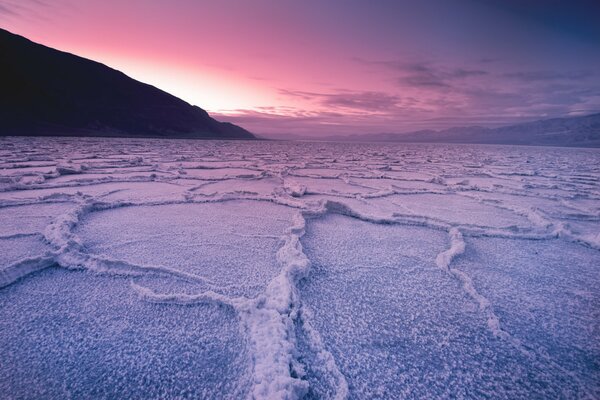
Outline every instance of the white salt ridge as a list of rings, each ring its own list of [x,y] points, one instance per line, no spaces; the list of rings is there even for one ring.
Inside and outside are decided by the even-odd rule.
[[[57,176],[62,176],[66,175],[79,174],[88,169],[87,165],[81,164],[73,164],[69,165],[61,164],[63,165],[58,165],[56,166],[56,170]]]
[[[559,223],[553,232],[557,237],[561,237],[579,244],[582,244],[597,250],[600,250],[600,233],[594,234],[595,233],[585,234],[574,234],[571,230],[567,225],[563,223]]]
[[[285,180],[284,185],[284,189],[286,193],[293,197],[301,197],[305,194],[307,190],[306,186],[300,184],[294,181],[290,180]]]
[[[335,393],[331,399],[340,400],[348,398],[349,394],[348,382],[336,363],[334,356],[328,351],[318,331],[314,328],[310,322],[312,318],[312,313],[307,306],[303,306],[300,315],[302,326],[307,335],[311,349],[316,355],[317,362],[315,368],[322,370],[324,376],[329,377],[332,381],[330,384],[334,387]]]
[[[439,254],[436,258],[436,264],[442,269],[456,277],[461,283],[463,288],[479,306],[479,310],[486,314],[488,327],[495,336],[507,340],[521,348],[521,342],[513,338],[505,331],[501,329],[499,317],[494,313],[493,308],[489,300],[478,292],[475,288],[471,277],[465,273],[455,268],[450,267],[452,260],[464,253],[466,244],[460,231],[454,227],[449,230],[450,245],[449,249]]]
[[[439,254],[436,258],[436,264],[441,268],[447,271],[449,270],[449,267],[453,259],[461,254],[465,251],[465,243],[461,233],[457,228],[454,227],[449,230],[450,243],[451,245],[449,249]]]
[[[26,258],[7,266],[3,266],[0,270],[0,289],[7,286],[30,274],[40,271],[55,264],[55,257],[51,254],[46,254],[42,256],[33,258]]]
[[[177,304],[189,304],[209,302],[231,306],[237,311],[245,327],[253,349],[254,361],[252,398],[261,399],[278,399],[301,398],[308,390],[307,382],[291,376],[291,371],[295,369],[294,321],[297,317],[299,300],[295,283],[308,272],[310,263],[303,253],[299,238],[304,232],[304,220],[300,213],[294,217],[294,224],[283,238],[284,244],[277,253],[277,259],[281,266],[281,273],[270,282],[264,293],[255,299],[231,298],[209,291],[194,295],[182,294],[158,294],[132,283],[133,288],[139,293],[142,298],[154,302]]]

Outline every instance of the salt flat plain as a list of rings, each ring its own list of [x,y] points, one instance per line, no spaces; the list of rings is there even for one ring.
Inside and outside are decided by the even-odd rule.
[[[476,398],[600,398],[600,151],[584,149],[457,145],[366,144],[50,138],[0,138],[0,392],[3,398]]]

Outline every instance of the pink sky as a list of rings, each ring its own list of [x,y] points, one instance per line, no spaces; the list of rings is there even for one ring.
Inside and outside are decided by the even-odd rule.
[[[333,134],[393,132],[476,124],[495,125],[548,117],[581,114],[600,111],[600,12],[593,2],[581,1],[569,6],[550,0],[543,10],[533,1],[375,1],[252,1],[132,0],[128,1],[0,0],[0,26],[40,43],[100,61],[146,83],[150,83],[210,112],[216,118],[235,122],[258,134]]]

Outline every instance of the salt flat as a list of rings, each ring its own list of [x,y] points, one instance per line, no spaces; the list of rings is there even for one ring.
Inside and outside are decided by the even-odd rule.
[[[588,149],[462,145],[157,140],[145,139],[0,138],[0,392],[4,398],[530,398],[600,398],[600,151]]]

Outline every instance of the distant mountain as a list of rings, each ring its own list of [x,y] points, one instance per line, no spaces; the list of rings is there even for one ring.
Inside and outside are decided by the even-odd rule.
[[[400,141],[424,142],[469,143],[498,144],[569,146],[594,147],[600,147],[600,113],[586,116],[547,119],[496,128],[472,127],[454,128],[438,131],[417,132],[401,135],[396,135],[395,138]]]
[[[513,144],[518,145],[537,145],[560,146],[589,147],[600,147],[600,113],[585,116],[558,118],[535,121],[496,128],[488,128],[476,126],[462,127],[456,127],[438,131],[432,130],[424,130],[406,133],[391,133],[329,136],[316,138],[301,137],[295,136],[293,140],[303,139],[333,141],[388,142],[447,143]]]
[[[150,85],[142,83],[100,63],[34,43],[25,38],[0,29],[0,135],[101,136],[254,139],[254,135],[239,126],[218,121],[210,117],[207,112]]]

